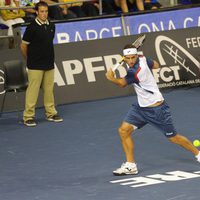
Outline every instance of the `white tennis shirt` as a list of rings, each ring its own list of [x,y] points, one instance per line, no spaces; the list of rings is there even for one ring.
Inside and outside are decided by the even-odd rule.
[[[134,86],[137,96],[138,102],[141,107],[147,107],[151,105],[156,103],[156,102],[164,100],[164,99],[157,85],[153,75],[151,71],[151,69],[153,65],[153,61],[149,59],[148,59],[144,56],[139,56],[138,60],[135,65],[127,70],[127,74],[125,77],[126,80],[128,84],[132,84]]]

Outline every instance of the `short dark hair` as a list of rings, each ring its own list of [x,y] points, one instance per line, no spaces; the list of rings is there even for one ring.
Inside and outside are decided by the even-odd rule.
[[[36,2],[35,9],[37,12],[39,9],[39,7],[44,6],[42,7],[47,7],[48,9],[48,4],[45,2],[41,1],[37,3]]]
[[[123,49],[136,48],[134,45],[130,44],[126,44]]]

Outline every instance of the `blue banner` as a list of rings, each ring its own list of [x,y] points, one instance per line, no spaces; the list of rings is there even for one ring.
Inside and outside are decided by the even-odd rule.
[[[133,35],[142,33],[147,32],[152,32],[163,31],[179,29],[192,27],[196,27],[200,26],[200,7],[196,8],[194,8],[178,10],[171,11],[159,12],[147,14],[130,16],[125,17],[125,23],[127,27],[128,31],[127,31],[129,35]]]
[[[60,23],[56,24],[56,32],[55,43],[64,43],[82,41],[88,40],[92,40],[106,38],[118,37],[123,35],[123,31],[120,18],[115,18],[100,19],[92,20],[88,20],[76,22],[62,23]]]
[[[148,13],[139,15],[125,16],[125,22],[123,27],[121,17],[106,18],[102,18],[82,21],[70,22],[56,23],[56,33],[54,43],[57,44],[73,42],[91,40],[124,36],[124,31],[128,35],[135,35],[146,32],[152,32],[172,30],[193,27],[200,27],[200,7],[192,8],[179,10]],[[24,31],[24,27],[22,27],[22,34]]]

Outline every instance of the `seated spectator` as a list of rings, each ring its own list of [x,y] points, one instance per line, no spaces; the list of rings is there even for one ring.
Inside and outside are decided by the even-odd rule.
[[[116,12],[113,7],[109,0],[102,0],[102,6],[101,4],[102,8],[101,8],[102,10],[102,14],[116,14]],[[95,7],[96,10],[94,14],[93,12],[93,16],[98,15],[99,15],[100,11],[100,5],[98,0],[93,0],[95,1],[91,1],[89,2],[83,3],[83,7],[85,3],[86,7],[87,6],[90,4],[94,5],[92,6]],[[87,13],[87,8],[85,12]],[[92,16],[91,14],[90,16]]]
[[[115,14],[116,12],[113,7],[109,0],[102,0],[102,9],[103,13],[108,14]]]
[[[67,5],[69,5],[68,9],[75,13],[77,16],[78,17],[88,17],[95,16],[99,15],[99,13],[98,9],[95,4],[92,3],[94,2],[78,2],[77,4],[77,0],[64,0],[64,2],[75,2]]]
[[[117,8],[121,8],[121,10],[124,14],[125,13],[132,11],[138,11],[149,10],[161,8],[162,6],[157,0],[109,0],[110,3],[112,1],[112,6],[114,1],[114,4],[115,10],[117,6]]]
[[[25,21],[22,19],[25,15],[25,12],[23,10],[19,9],[7,9],[5,10],[0,10],[0,23],[5,24],[9,27],[8,31],[8,35],[11,36],[13,36],[13,29],[12,25],[20,23],[22,23]],[[12,7],[14,8],[19,7],[19,1],[15,0],[11,0],[9,1],[5,0],[1,0],[1,4],[0,6],[7,7]]]
[[[62,4],[58,6],[56,6],[58,11],[59,13],[60,11],[60,13],[57,18],[55,18],[55,16],[54,15],[54,19],[57,19],[57,20],[62,19],[69,19],[76,18],[77,16],[74,12],[68,9],[70,6],[67,4]],[[53,0],[54,2],[59,3],[63,3],[66,1],[62,0]],[[51,12],[51,10],[53,8],[49,8]]]
[[[64,19],[63,10],[62,6],[54,5],[53,7],[52,4],[54,4],[58,2],[58,0],[41,0],[45,2],[49,5],[48,15],[51,20],[62,20]],[[65,11],[67,10],[67,6],[65,10]]]
[[[36,12],[34,8],[26,8],[28,9],[23,9],[25,13],[25,17],[23,17],[24,21],[27,22],[31,22],[34,18],[35,20],[36,14]],[[41,0],[20,0],[20,5],[21,7],[32,6],[36,6],[34,5],[40,1]]]
[[[158,9],[162,7],[162,5],[156,0],[144,0],[144,10],[149,10]]]
[[[97,2],[93,1],[94,2],[84,2],[82,5],[83,12],[85,13],[87,17],[96,16],[100,15],[99,14],[99,6]]]
[[[86,17],[86,15],[82,9],[82,7],[83,3],[79,2],[81,3],[70,3],[72,2],[76,2],[76,0],[63,0],[63,2],[68,3],[70,4],[67,4],[68,8],[68,10],[72,12],[78,17]]]
[[[127,13],[131,11],[145,10],[144,9],[144,5],[143,0],[110,0],[106,1],[109,2],[112,6],[115,11],[122,11],[123,13]]]
[[[69,3],[67,4],[59,5],[60,8],[57,7],[59,6],[50,6],[49,9],[49,15],[51,19],[59,19],[57,20],[63,19],[63,15],[64,15],[64,19],[68,19],[78,17],[87,17],[98,16],[99,14],[99,1],[97,0],[85,2],[80,2],[76,0],[42,0],[49,4],[49,5],[52,4],[52,1],[55,2],[60,2]],[[103,3],[103,12],[105,12],[107,14],[114,14],[115,12],[112,7],[108,2],[107,4],[107,0],[103,0],[102,5]]]

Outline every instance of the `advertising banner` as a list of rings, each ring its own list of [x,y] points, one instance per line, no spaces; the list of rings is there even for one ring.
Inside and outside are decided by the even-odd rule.
[[[146,13],[138,15],[124,16],[124,23],[122,26],[122,20],[120,16],[111,18],[103,18],[82,21],[70,22],[56,23],[56,34],[54,42],[56,44],[92,40],[124,36],[124,32],[128,35],[136,35],[141,33],[150,32],[154,32],[172,30],[194,27],[200,27],[200,7],[195,8],[181,9],[180,10],[164,11],[150,13]],[[25,27],[22,27],[22,34],[24,31]]]
[[[131,36],[79,42],[74,43],[60,44],[55,45],[56,60],[55,61],[55,96],[57,104],[62,104],[78,102],[101,99],[134,94],[133,87],[128,87],[122,89],[108,81],[105,77],[105,74],[108,69],[121,60],[121,54],[123,47],[127,44],[134,42],[138,35]],[[146,40],[140,50],[145,56],[158,61],[161,67],[152,71],[157,83],[161,89],[166,88],[172,88],[195,85],[200,83],[200,56],[199,52],[200,46],[200,33],[199,28],[191,28],[185,29],[152,33],[146,33]],[[20,53],[14,52],[18,50],[8,50],[11,52],[0,52],[1,59],[3,58],[0,62],[0,79],[3,84],[4,79],[1,68],[3,60],[20,58]],[[123,65],[116,70],[116,75],[122,77],[126,75],[126,70]],[[13,96],[8,96],[6,104],[6,109],[10,109],[13,108]],[[1,83],[0,99],[0,103],[3,95],[3,85]],[[38,105],[42,105],[40,102]]]
[[[186,28],[195,27],[199,27],[200,25],[200,7],[196,7],[198,8],[193,8],[177,10],[159,12],[143,14],[144,15],[139,15],[129,16],[125,17],[125,23],[127,27],[129,35],[133,35],[142,33],[147,32],[154,32],[172,30]]]
[[[195,85],[200,83],[200,56],[199,52],[200,48],[200,33],[199,28],[191,28],[187,29],[183,29],[171,31],[150,34],[149,39],[145,41],[144,47],[144,54],[150,56],[159,62],[160,68],[153,71],[154,76],[160,88],[176,87],[183,86],[189,86]]]
[[[56,23],[56,31],[55,44],[59,43],[65,43],[81,41],[92,40],[106,38],[118,37],[123,35],[123,31],[121,21],[119,17],[114,17],[116,18],[111,18],[101,19],[103,18],[92,20],[81,21],[62,23]]]

